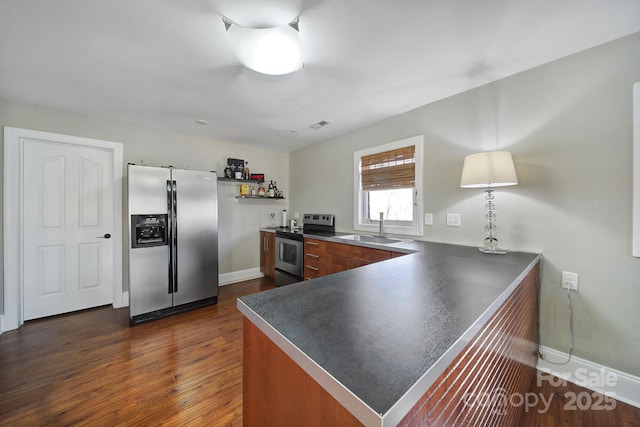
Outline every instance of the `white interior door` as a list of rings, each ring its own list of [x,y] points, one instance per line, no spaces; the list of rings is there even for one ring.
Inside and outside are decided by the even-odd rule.
[[[113,159],[111,151],[101,149],[34,139],[24,141],[23,164],[23,219],[22,224],[23,246],[23,288],[24,320],[33,319],[112,303],[114,298],[114,247],[115,239],[111,238],[115,233]]]

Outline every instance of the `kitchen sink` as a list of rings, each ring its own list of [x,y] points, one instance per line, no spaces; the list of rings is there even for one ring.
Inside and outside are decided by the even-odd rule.
[[[345,235],[343,236],[338,236],[339,239],[356,241],[368,243],[385,244],[390,244],[409,241],[411,240],[384,237],[372,235]]]

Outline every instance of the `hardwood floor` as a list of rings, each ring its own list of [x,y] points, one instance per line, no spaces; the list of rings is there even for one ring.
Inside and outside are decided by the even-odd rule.
[[[236,297],[276,287],[266,278],[220,287],[220,297],[217,305],[134,327],[128,327],[128,309],[100,308],[28,322],[18,330],[4,333],[0,338],[0,426],[62,426],[75,425],[98,426],[242,426],[242,317],[236,308]],[[548,411],[541,413],[532,409],[524,415],[521,426],[640,426],[640,409],[617,402],[614,411],[564,411],[566,390],[578,392],[586,390],[570,384],[565,388],[553,388],[543,381],[541,387],[533,387],[532,392],[554,397]]]
[[[529,392],[531,396],[530,402],[538,402],[525,411],[520,421],[520,427],[569,427],[573,426],[590,427],[640,427],[640,409],[622,402],[612,400],[592,391],[569,382],[561,383],[559,380],[552,385],[544,374],[541,381],[535,380]],[[542,397],[536,401],[532,396]],[[579,410],[580,407],[589,409]]]
[[[99,308],[25,323],[20,329],[4,333],[0,338],[0,425],[23,426],[38,426],[89,425],[93,426],[132,425],[151,425],[184,426],[193,425],[242,426],[242,317],[236,306],[236,297],[276,287],[266,278],[220,287],[219,303],[215,305],[131,328],[128,324],[128,309]]]

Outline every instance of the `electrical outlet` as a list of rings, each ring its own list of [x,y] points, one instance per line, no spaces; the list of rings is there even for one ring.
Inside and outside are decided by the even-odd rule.
[[[446,216],[446,225],[449,226],[456,227],[460,227],[461,225],[461,214],[457,213],[447,213]]]
[[[299,219],[300,215],[298,211],[295,211],[294,215],[294,219]]]
[[[433,225],[433,214],[431,213],[425,213],[424,216],[424,225]]]
[[[578,274],[576,273],[562,271],[562,282],[561,284],[562,288],[567,289],[578,291]]]

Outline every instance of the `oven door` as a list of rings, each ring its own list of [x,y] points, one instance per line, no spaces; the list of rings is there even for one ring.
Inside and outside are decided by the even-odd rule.
[[[288,273],[294,276],[301,278],[303,269],[303,241],[299,241],[276,236],[276,255],[275,266],[276,270],[280,270]]]

